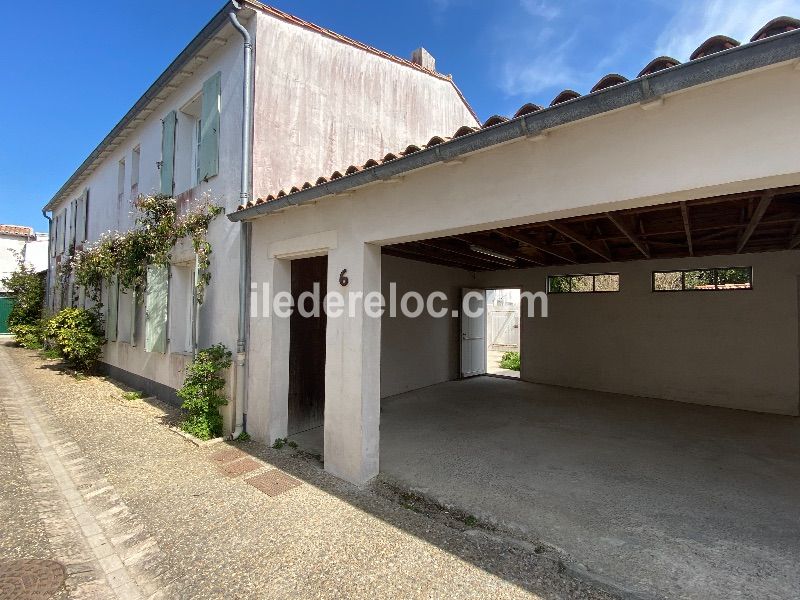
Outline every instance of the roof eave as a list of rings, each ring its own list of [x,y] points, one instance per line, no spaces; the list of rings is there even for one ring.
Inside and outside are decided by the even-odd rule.
[[[229,0],[220,10],[183,50],[105,137],[62,186],[44,207],[43,211],[51,211],[83,173],[138,115],[167,85],[194,57],[228,22],[228,13],[235,8]]]
[[[800,30],[795,30],[697,59],[553,106],[476,132],[377,166],[268,202],[228,214],[228,219],[234,222],[250,220],[347,191],[441,162],[446,162],[476,151],[540,133],[549,129],[636,104],[649,102],[669,94],[762,68],[800,58]]]

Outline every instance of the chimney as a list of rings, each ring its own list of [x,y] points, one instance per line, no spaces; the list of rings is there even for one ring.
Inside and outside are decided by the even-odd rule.
[[[411,62],[421,66],[426,69],[431,71],[435,71],[435,59],[427,50],[422,47],[419,47],[412,52]]]

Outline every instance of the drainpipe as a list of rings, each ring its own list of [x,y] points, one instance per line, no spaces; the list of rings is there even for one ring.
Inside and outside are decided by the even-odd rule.
[[[245,382],[246,376],[247,324],[247,304],[249,293],[250,253],[249,252],[249,224],[242,222],[240,227],[239,298],[238,332],[235,379],[236,384],[235,395],[235,416],[234,429],[231,435],[234,440],[244,431],[244,412],[246,388]],[[239,204],[244,205],[249,201],[252,109],[251,103],[252,87],[252,43],[250,34],[237,18],[237,11],[241,9],[241,5],[233,0],[231,2],[234,9],[229,14],[230,23],[243,37],[244,60],[242,138],[242,154],[240,196]]]
[[[46,311],[49,311],[50,304],[51,284],[51,255],[50,246],[56,242],[52,237],[52,218],[48,216],[45,208],[42,208],[41,212],[43,216],[48,222],[48,266],[47,279],[45,289],[45,305]],[[56,267],[53,263],[53,269]]]

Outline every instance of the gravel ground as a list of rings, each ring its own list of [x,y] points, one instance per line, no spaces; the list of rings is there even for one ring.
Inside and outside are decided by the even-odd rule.
[[[7,353],[48,410],[108,481],[149,535],[154,536],[163,557],[160,579],[171,583],[167,598],[542,598],[610,599],[614,597],[572,577],[556,559],[512,547],[474,531],[466,533],[368,490],[360,490],[326,474],[318,465],[289,449],[275,450],[254,442],[236,445],[268,467],[275,467],[304,482],[300,486],[273,498],[255,489],[241,477],[226,477],[209,457],[223,446],[195,447],[165,427],[178,418],[174,409],[161,403],[122,399],[123,387],[98,376],[77,380],[56,362],[43,359],[37,353],[0,344],[0,352]],[[46,540],[26,494],[26,484],[10,443],[5,415],[0,413],[0,512],[4,517],[0,543],[0,556],[48,558]]]

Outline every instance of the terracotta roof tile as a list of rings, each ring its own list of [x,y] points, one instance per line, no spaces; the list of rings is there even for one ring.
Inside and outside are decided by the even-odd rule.
[[[561,103],[578,98],[582,95],[577,92],[572,90],[567,89],[561,92],[554,98],[550,104],[550,106],[554,106]]]
[[[617,74],[608,74],[599,80],[595,85],[590,91],[591,93],[599,91],[628,81],[627,77]]]
[[[542,110],[542,107],[536,104],[532,103],[527,103],[521,107],[517,111],[514,115],[514,118],[516,118]]]
[[[34,237],[34,232],[33,228],[26,226],[8,225],[0,225],[0,235],[7,235],[19,237],[25,237],[30,238]]]
[[[654,59],[643,68],[636,77],[641,77],[652,74],[657,72],[680,64],[679,60],[666,56],[661,56]]]
[[[334,172],[330,178],[319,177],[313,186],[307,182],[301,189],[308,189],[348,175],[354,174],[364,169],[374,167],[420,151],[424,148],[431,148],[486,128],[502,124],[509,119],[500,115],[494,115],[485,121],[480,128],[465,126],[458,129],[451,138],[433,136],[423,148],[413,144],[398,154],[389,152],[381,159],[371,158],[361,167],[351,165],[347,170],[345,175],[338,171]],[[750,40],[755,41],[797,29],[800,29],[800,20],[789,17],[779,17],[764,25]],[[739,42],[729,37],[719,35],[708,39],[693,52],[690,60],[694,60],[739,46]],[[636,77],[646,77],[681,64],[677,59],[666,56],[660,56],[649,62]],[[592,88],[591,92],[599,91],[615,85],[619,85],[629,81],[621,74],[610,74],[605,76]],[[567,89],[558,94],[551,103],[550,107],[582,97],[577,91]],[[514,119],[545,109],[534,103],[526,103],[513,115]],[[279,198],[285,196],[286,192],[280,191],[277,196]],[[275,199],[271,195],[266,198],[267,203]],[[370,49],[382,55],[386,54],[372,49]],[[387,58],[396,58],[388,54]],[[292,188],[293,194],[297,188]],[[242,210],[241,205],[238,210]]]
[[[783,33],[800,28],[800,20],[785,16],[781,16],[770,21],[765,25],[752,37],[750,41],[755,41]]]
[[[710,38],[704,42],[694,51],[690,57],[690,60],[694,60],[729,49],[739,46],[740,44],[737,40],[723,35],[718,35]]]

